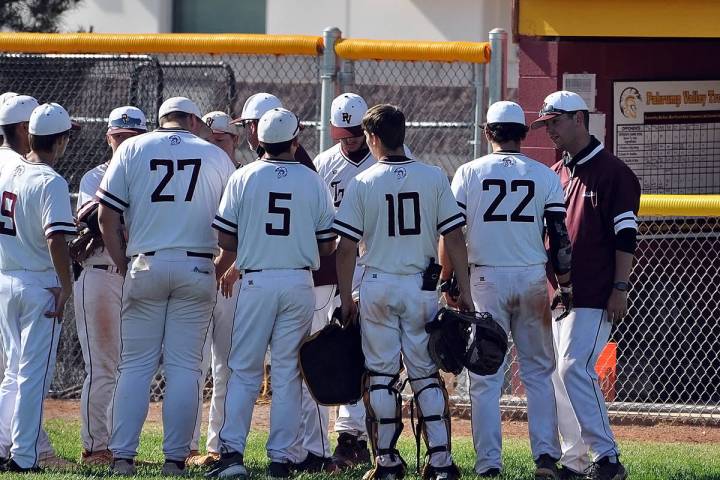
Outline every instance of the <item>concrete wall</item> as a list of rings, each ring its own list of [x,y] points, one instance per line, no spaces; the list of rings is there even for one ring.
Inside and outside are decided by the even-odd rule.
[[[94,32],[103,33],[159,33],[170,32],[172,27],[172,2],[168,0],[84,0],[79,7],[67,13],[63,17],[60,30],[66,32],[74,32],[82,29],[86,31],[92,26]]]

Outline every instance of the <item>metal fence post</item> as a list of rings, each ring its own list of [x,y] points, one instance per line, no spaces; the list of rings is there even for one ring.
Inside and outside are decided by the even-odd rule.
[[[503,29],[497,28],[489,31],[489,39],[491,50],[491,59],[489,65],[489,84],[488,107],[495,102],[506,99],[507,74],[507,32]]]
[[[473,83],[475,90],[474,110],[473,147],[473,158],[479,158],[481,150],[480,146],[483,140],[482,131],[482,126],[486,109],[484,101],[485,79],[485,65],[480,63],[473,64]]]
[[[351,86],[355,85],[355,75],[354,64],[352,60],[342,60],[338,77],[338,82],[340,90],[339,94],[340,93],[348,92]]]
[[[323,32],[324,48],[320,75],[321,81],[321,98],[319,130],[320,137],[319,142],[320,148],[320,152],[324,151],[331,146],[330,128],[330,113],[331,105],[336,93],[337,65],[337,59],[334,48],[337,41],[341,36],[341,31],[335,27],[326,27]]]

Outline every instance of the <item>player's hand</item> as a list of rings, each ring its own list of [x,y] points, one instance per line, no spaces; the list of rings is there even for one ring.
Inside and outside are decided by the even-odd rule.
[[[61,322],[64,314],[64,308],[67,301],[70,297],[72,292],[70,289],[64,289],[60,287],[51,287],[46,289],[54,296],[54,310],[49,311],[45,312],[45,317],[49,318],[53,318],[57,319],[58,323]]]
[[[239,277],[239,272],[234,266],[230,266],[227,270],[220,278],[219,287],[221,294],[226,298],[230,298],[232,295],[234,285],[237,281]]]
[[[442,297],[447,306],[452,308],[459,309],[459,297],[453,297],[451,293],[449,292],[443,292]]]
[[[619,322],[624,318],[627,313],[627,292],[621,291],[613,288],[608,301],[606,309],[608,314],[608,320],[614,323]]]
[[[358,315],[358,306],[356,302],[352,300],[347,301],[341,301],[341,316],[340,321],[342,326],[345,327],[357,321]]]
[[[474,312],[475,310],[473,302],[470,294],[466,292],[461,292],[458,298],[457,304],[457,308],[462,312]]]
[[[551,303],[551,310],[555,310],[557,308],[561,305],[563,306],[563,312],[557,317],[554,319],[557,321],[561,320],[567,316],[573,308],[573,294],[572,287],[558,287],[555,292],[553,299]]]

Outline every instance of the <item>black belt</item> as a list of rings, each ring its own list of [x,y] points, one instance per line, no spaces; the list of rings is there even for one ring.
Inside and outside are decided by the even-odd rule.
[[[262,269],[246,269],[245,271],[244,269],[244,274],[254,273],[261,272],[264,270]],[[305,270],[309,271],[310,269],[310,267],[302,267],[300,268],[295,268],[295,270]]]
[[[204,253],[198,252],[186,251],[186,255],[189,257],[198,257],[202,258],[213,259],[214,255],[210,253]],[[148,256],[154,256],[156,252],[154,251],[149,251],[151,252],[147,252],[143,253],[143,255]]]
[[[89,266],[89,268],[98,269],[112,273],[118,273],[118,271],[117,267],[113,265],[100,264],[98,265],[93,265]]]

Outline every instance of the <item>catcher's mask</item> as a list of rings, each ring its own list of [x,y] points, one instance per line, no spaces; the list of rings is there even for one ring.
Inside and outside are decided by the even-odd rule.
[[[339,308],[337,308],[329,324],[303,341],[299,351],[299,364],[302,375],[314,400],[321,405],[342,405],[357,402],[362,396],[363,376],[365,372],[365,358],[362,350],[359,320],[346,327],[342,327],[339,322]]]
[[[493,319],[491,314],[486,312],[478,313],[467,313],[445,308],[441,308],[432,321],[426,324],[425,329],[430,335],[428,350],[431,357],[441,370],[458,375],[464,367],[470,371],[479,375],[490,375],[496,373],[503,364],[508,345],[506,332]],[[471,333],[475,325],[473,337],[471,339]]]

